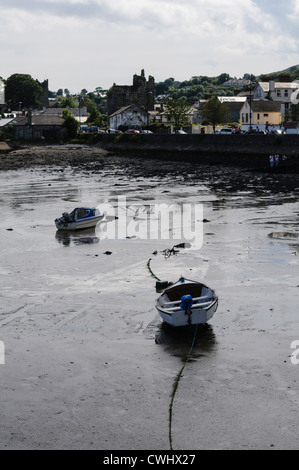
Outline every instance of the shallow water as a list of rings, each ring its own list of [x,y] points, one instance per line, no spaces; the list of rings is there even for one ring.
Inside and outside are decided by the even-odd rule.
[[[209,325],[199,329],[190,360],[180,381],[173,406],[172,443],[175,449],[228,448],[297,448],[298,367],[290,362],[292,341],[299,339],[298,316],[299,282],[298,255],[299,176],[252,173],[233,168],[105,157],[100,162],[72,167],[36,168],[1,173],[0,202],[2,215],[0,226],[2,247],[0,271],[0,338],[5,344],[5,365],[1,365],[3,413],[0,441],[3,448],[169,449],[168,430],[168,410],[173,381],[188,355],[194,331],[173,330],[162,324],[155,310],[155,279],[149,271],[147,263],[150,258],[152,272],[161,280],[175,281],[181,276],[201,280],[216,290],[219,296],[219,308]],[[179,248],[175,254],[166,257],[164,251],[185,240],[138,238],[138,223],[146,218],[155,204],[203,205],[203,246],[199,247],[191,241],[191,248]],[[54,223],[55,218],[77,206],[103,206],[108,204],[112,211],[109,222],[99,224],[96,229],[72,234],[57,232]],[[126,198],[128,219],[136,234],[120,240],[106,237],[107,227],[123,216],[124,206],[119,207],[119,197]],[[175,228],[170,225],[169,238]]]

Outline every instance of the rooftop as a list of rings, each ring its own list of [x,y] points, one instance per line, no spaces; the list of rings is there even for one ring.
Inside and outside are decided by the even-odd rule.
[[[299,82],[298,84],[295,80],[294,82],[274,82],[275,84],[275,89],[291,89],[296,90],[298,87],[299,89]],[[259,82],[258,85],[260,85],[265,92],[269,92],[270,86],[270,82]]]
[[[31,122],[33,126],[40,126],[38,125],[47,126],[58,126],[63,125],[64,119],[58,116],[38,115],[32,115]],[[17,117],[10,122],[15,125],[22,126],[28,125],[28,116],[19,116],[21,117]]]
[[[280,112],[282,103],[279,101],[256,100],[252,100],[251,105],[252,110],[255,112]]]

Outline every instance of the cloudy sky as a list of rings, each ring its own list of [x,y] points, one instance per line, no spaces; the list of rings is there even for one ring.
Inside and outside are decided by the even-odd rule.
[[[199,75],[215,76],[224,73],[240,78],[246,73],[258,74],[281,70],[299,63],[299,0],[240,0],[76,0],[0,0],[1,11],[0,20],[0,75],[5,79],[14,73],[27,73],[41,81],[48,77],[50,90],[56,91],[60,88],[67,88],[72,92],[78,92],[85,88],[92,92],[96,87],[109,88],[115,83],[131,85],[133,75],[144,69],[146,76],[154,75],[156,82],[172,77],[180,81]]]

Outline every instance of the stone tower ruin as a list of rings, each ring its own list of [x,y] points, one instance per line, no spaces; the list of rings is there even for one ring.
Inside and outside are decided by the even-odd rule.
[[[155,84],[154,77],[150,76],[147,81],[143,69],[140,75],[133,75],[133,85],[127,86],[118,85],[114,84],[108,92],[108,115],[110,115],[122,107],[135,104],[147,111],[154,110],[154,102]]]

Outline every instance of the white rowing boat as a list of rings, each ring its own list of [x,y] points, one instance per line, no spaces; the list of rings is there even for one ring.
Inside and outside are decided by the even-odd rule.
[[[156,300],[156,307],[163,321],[173,326],[180,326],[202,324],[206,323],[212,318],[218,307],[218,298],[214,290],[199,282],[180,278],[176,283],[164,290],[161,296]]]

